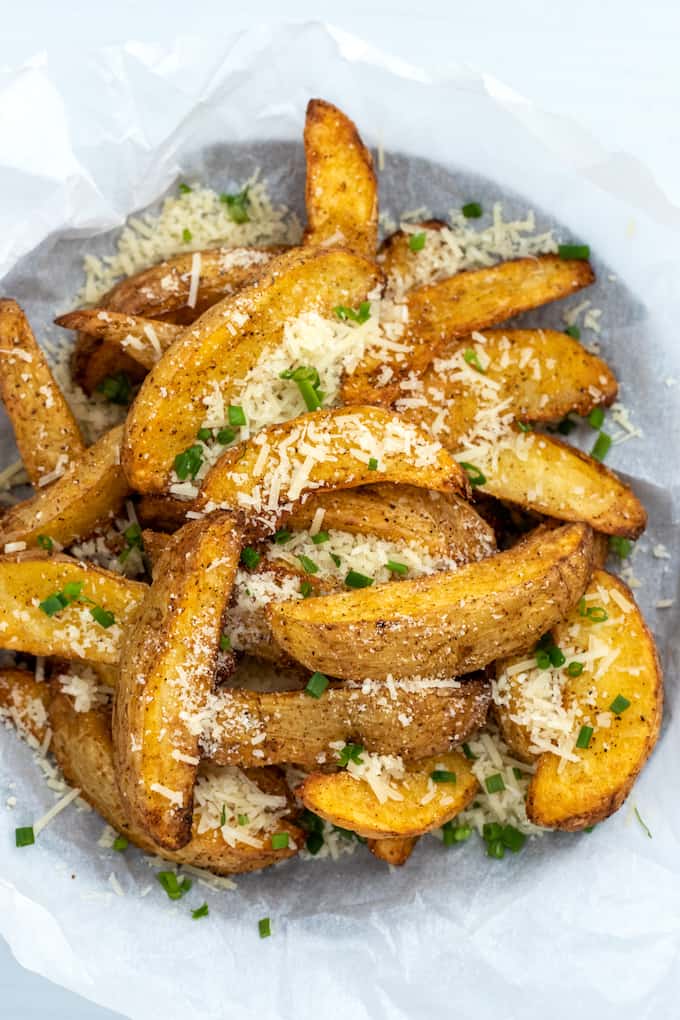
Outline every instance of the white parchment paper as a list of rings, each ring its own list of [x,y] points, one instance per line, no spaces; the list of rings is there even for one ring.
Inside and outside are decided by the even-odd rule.
[[[336,102],[354,116],[366,140],[387,152],[380,192],[392,212],[425,202],[438,215],[470,198],[504,198],[513,212],[535,207],[540,224],[557,225],[562,237],[591,243],[600,280],[591,299],[603,312],[602,351],[623,382],[622,395],[644,437],[614,448],[607,462],[628,474],[650,512],[650,526],[634,564],[645,585],[636,593],[658,639],[668,678],[666,720],[660,745],[632,795],[654,838],[647,837],[627,807],[589,835],[544,837],[505,861],[488,860],[477,840],[450,851],[424,840],[405,869],[392,872],[364,853],[333,862],[291,863],[239,880],[235,892],[214,893],[199,887],[177,905],[170,905],[140,854],[104,852],[95,845],[103,824],[94,814],[64,812],[31,849],[14,849],[14,827],[29,823],[53,802],[28,752],[10,733],[0,730],[0,929],[20,963],[128,1017],[170,1020],[269,1017],[428,1018],[432,1015],[489,1018],[676,1016],[680,925],[680,723],[675,719],[678,609],[655,610],[656,600],[677,597],[680,390],[666,381],[680,376],[677,324],[680,320],[680,220],[645,168],[624,153],[610,154],[575,124],[543,113],[495,80],[459,67],[437,75],[388,57],[354,38],[320,25],[266,27],[230,40],[179,39],[171,50],[131,43],[92,54],[39,55],[26,67],[0,72],[0,273],[2,293],[21,300],[39,336],[56,335],[47,324],[77,290],[77,262],[80,250],[111,251],[111,232],[130,213],[155,201],[184,174],[200,174],[213,186],[239,182],[253,161],[261,163],[276,198],[300,208],[303,176],[299,145],[245,147],[250,142],[299,142],[307,99],[316,94]],[[274,937],[260,941],[256,920],[270,915]],[[188,912],[207,898],[210,918],[195,923]],[[558,325],[563,308],[530,319]],[[650,555],[657,542],[671,550],[671,561]],[[107,883],[112,871],[126,893],[116,897]],[[14,811],[4,809],[9,794],[18,797]]]

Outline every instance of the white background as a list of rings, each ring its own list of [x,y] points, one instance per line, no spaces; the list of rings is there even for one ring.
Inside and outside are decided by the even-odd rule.
[[[289,0],[284,4],[266,0],[234,10],[228,0],[124,0],[105,5],[88,0],[24,0],[18,3],[0,2],[0,68],[15,67],[44,50],[53,61],[77,61],[83,49],[133,39],[162,43],[171,41],[176,34],[215,37],[278,18],[327,20],[414,64],[438,69],[450,62],[467,64],[494,76],[548,110],[570,116],[589,129],[609,149],[637,155],[675,204],[680,207],[680,4],[675,0],[649,0],[644,4],[630,0],[513,0],[484,0],[483,4],[456,0],[383,0],[371,3],[343,0],[342,4],[307,0]],[[53,1020],[99,1020],[114,1016],[18,968],[3,943],[0,947],[0,1017],[15,1020],[37,1017]]]

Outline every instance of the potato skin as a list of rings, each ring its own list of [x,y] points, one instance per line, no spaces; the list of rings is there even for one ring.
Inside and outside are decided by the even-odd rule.
[[[403,866],[409,859],[418,841],[418,837],[401,837],[403,838],[371,839],[367,841],[368,848],[375,857],[394,867]]]
[[[482,667],[501,656],[525,649],[562,618],[580,598],[588,582],[592,567],[593,545],[591,528],[577,523],[532,535],[507,551],[451,572],[299,602],[283,602],[266,607],[275,641],[306,668],[347,679],[402,677],[430,675],[456,676]]]

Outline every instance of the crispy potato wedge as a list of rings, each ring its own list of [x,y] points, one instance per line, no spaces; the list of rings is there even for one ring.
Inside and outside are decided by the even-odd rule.
[[[36,680],[35,675],[25,669],[5,667],[0,672],[0,720],[7,720],[12,722],[21,736],[29,740],[42,744],[47,734],[48,726],[48,709],[50,698],[50,684]]]
[[[371,154],[362,141],[355,125],[341,110],[324,100],[311,99],[307,107],[304,134],[306,165],[306,181],[305,200],[308,223],[304,242],[313,245],[341,245],[372,258],[376,254],[378,231],[378,187]]]
[[[282,515],[311,490],[353,488],[376,482],[376,473],[381,481],[404,483],[443,492],[467,494],[467,478],[462,469],[430,436],[392,412],[376,407],[352,407],[318,411],[263,429],[249,440],[227,450],[204,479],[197,502],[197,508],[216,507],[238,511],[247,518],[249,530],[263,535],[274,530]],[[371,456],[378,461],[378,471],[369,469]]]
[[[575,448],[554,438],[540,434],[526,434],[516,437],[512,444],[499,446],[494,454],[475,453],[474,467],[483,473],[485,480],[478,490],[528,510],[566,521],[584,521],[601,533],[636,538],[645,530],[647,519],[646,511],[630,487],[602,464]]]
[[[392,541],[415,543],[426,548],[432,556],[450,559],[460,564],[479,559],[495,551],[494,532],[466,501],[457,496],[427,491],[410,485],[383,483],[356,489],[311,493],[305,502],[297,505],[286,519],[287,525],[297,529],[309,528],[318,509],[324,509],[323,527],[355,534],[369,534]]]
[[[133,359],[144,369],[151,370],[161,356],[184,332],[184,327],[159,320],[129,315],[104,309],[95,308],[79,310],[65,314],[54,320],[56,324],[66,329],[79,331],[94,339],[100,340],[116,349],[117,353]],[[120,369],[114,365],[113,369],[104,373],[101,378]],[[88,368],[91,375],[93,366]]]
[[[13,506],[0,517],[0,546],[15,542],[24,542],[28,546],[36,546],[39,536],[47,536],[63,546],[90,535],[98,526],[109,521],[121,507],[129,490],[127,481],[120,465],[120,453],[124,426],[118,426],[104,435],[90,447],[53,483],[28,499]]]
[[[503,407],[502,416],[524,422],[558,421],[570,412],[586,415],[596,406],[612,404],[617,394],[617,382],[607,365],[599,358],[589,353],[575,340],[565,334],[552,330],[489,330],[472,338],[447,343],[422,378],[422,393],[428,405],[415,408],[410,407],[410,398],[397,400],[395,408],[408,418],[430,429],[452,450],[463,443],[467,434],[474,433],[477,414],[490,401]],[[466,357],[488,358],[483,374],[466,362]]]
[[[201,314],[226,296],[237,292],[252,275],[262,269],[272,257],[284,249],[275,248],[218,248],[180,254],[122,280],[100,299],[100,307],[113,312],[134,316],[144,316],[184,325],[190,324]],[[106,376],[122,371],[137,379],[144,376],[134,358],[114,345],[105,344],[100,337],[82,331],[77,338],[72,357],[73,376],[86,393],[92,393]],[[200,255],[200,274],[195,306],[188,305],[194,254]]]
[[[346,404],[365,403],[392,404],[400,395],[400,382],[412,373],[422,375],[445,343],[497,324],[511,317],[573,293],[594,282],[594,274],[588,262],[577,260],[565,260],[553,255],[545,255],[534,258],[518,259],[490,267],[462,272],[450,278],[415,288],[407,294],[408,321],[403,340],[410,348],[407,353],[400,352],[388,363],[371,355],[365,357],[354,372],[344,380],[343,397]],[[393,373],[381,386],[380,379],[386,377],[385,364]]]
[[[147,377],[128,414],[122,460],[131,485],[141,493],[167,491],[175,456],[191,445],[207,415],[205,400],[214,400],[217,391],[225,407],[235,400],[240,382],[266,349],[281,338],[286,320],[313,310],[328,316],[339,303],[356,307],[382,278],[374,263],[349,251],[311,248],[292,250],[272,260],[257,279],[204,313],[173,345]]]
[[[296,661],[330,676],[349,679],[421,676],[456,676],[482,667],[498,657],[526,649],[571,609],[585,590],[592,568],[592,531],[587,526],[575,524],[530,536],[505,552],[449,572],[298,602],[283,602],[266,607],[275,641]]]
[[[271,834],[263,834],[261,847],[254,847],[241,843],[231,846],[223,840],[220,829],[212,829],[199,833],[198,824],[194,823],[191,841],[180,850],[170,851],[156,844],[142,828],[128,818],[119,794],[115,771],[108,713],[104,711],[76,712],[65,694],[54,694],[50,703],[50,723],[53,731],[52,748],[65,777],[113,828],[147,853],[158,854],[170,861],[207,869],[217,874],[241,873],[257,870],[293,856],[297,851],[290,846],[276,851],[271,846]],[[270,786],[268,792],[284,792],[276,775],[265,770],[250,772],[249,778],[263,787]],[[304,844],[304,833],[288,821],[280,820],[277,831],[286,831],[294,845],[298,847]]]
[[[307,808],[333,824],[352,831],[363,837],[375,839],[416,837],[443,825],[461,811],[472,801],[478,788],[478,783],[465,757],[457,752],[448,752],[407,764],[405,778],[391,782],[400,799],[386,799],[382,804],[366,780],[354,778],[348,771],[340,771],[333,774],[312,773],[297,790],[296,794]],[[431,783],[431,773],[436,770],[444,770],[455,774],[456,782]],[[422,803],[434,787],[434,796],[426,803]]]
[[[187,522],[186,511],[192,507],[187,502],[167,496],[159,495],[146,495],[141,497],[137,503],[136,510],[140,524],[155,530],[172,533]]]
[[[85,446],[79,427],[53,376],[45,355],[35,339],[27,319],[19,305],[14,300],[0,300],[0,396],[10,419],[21,458],[31,483],[38,485],[66,464],[78,462],[84,453]]]
[[[230,596],[241,550],[241,536],[229,514],[219,514],[189,523],[177,532],[160,558],[151,584],[123,643],[119,681],[114,698],[113,727],[114,758],[119,787],[127,815],[163,847],[176,850],[190,842],[192,829],[193,791],[199,763],[199,734],[193,720],[206,710],[213,683],[225,608]]]
[[[49,557],[35,552],[27,556],[0,556],[0,642],[5,649],[21,651],[39,656],[45,655],[115,664],[119,659],[124,629],[134,618],[148,586],[65,556],[57,555]],[[82,594],[103,609],[114,614],[115,624],[106,629],[94,620],[87,603],[75,602],[53,616],[40,609],[39,603],[62,591],[68,583],[83,583]]]
[[[663,678],[654,641],[634,601],[632,593],[621,580],[604,571],[596,569],[588,586],[584,609],[596,607],[607,613],[608,619],[600,623],[575,609],[553,631],[554,640],[570,661],[581,661],[585,667],[577,678],[565,673],[561,700],[566,707],[579,706],[580,714],[574,721],[574,746],[582,726],[591,726],[594,731],[586,748],[573,747],[574,760],[563,761],[555,753],[541,753],[527,796],[527,814],[537,825],[571,831],[593,826],[620,808],[658,739],[663,707]],[[515,750],[520,749],[527,761],[537,757],[530,727],[523,718],[525,672],[510,676],[508,704],[497,709],[504,734]],[[611,708],[619,696],[626,700],[618,713]]]
[[[317,767],[325,755],[332,764],[333,755],[328,746],[335,741],[357,740],[371,752],[398,755],[411,759],[448,751],[485,723],[490,698],[489,686],[484,677],[474,676],[455,684],[445,681],[436,686],[427,682],[389,685],[380,682],[330,685],[319,699],[312,698],[304,690],[267,692],[221,688],[215,697],[211,725],[204,736],[204,753],[216,764],[264,765],[293,762],[304,767]],[[254,737],[260,738],[256,745],[251,744]]]
[[[402,838],[371,839],[367,841],[368,848],[375,857],[394,867],[403,866],[410,857],[418,841],[418,837],[400,837]]]

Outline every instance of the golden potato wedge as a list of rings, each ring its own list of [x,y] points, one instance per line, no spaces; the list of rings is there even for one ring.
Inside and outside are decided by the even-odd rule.
[[[41,656],[46,655],[114,664],[118,662],[124,630],[134,617],[147,589],[145,585],[65,556],[57,555],[49,557],[35,552],[28,556],[0,556],[0,643],[3,648]],[[75,601],[52,616],[42,610],[40,604],[69,585],[83,584],[82,595],[100,608],[113,614],[115,621],[112,626],[104,627],[93,618],[90,611],[92,607],[88,602]]]
[[[54,323],[68,330],[76,330],[115,348],[118,353],[131,358],[147,371],[153,368],[162,355],[184,332],[184,327],[159,320],[130,315],[105,309],[96,308],[79,310],[59,316]],[[104,374],[110,374],[121,369],[115,365],[113,370]],[[92,364],[89,369],[92,374]]]
[[[295,792],[307,808],[333,824],[370,839],[413,838],[440,827],[461,811],[472,801],[479,785],[466,758],[457,752],[449,752],[406,764],[404,778],[392,780],[391,785],[399,799],[386,798],[382,804],[366,780],[356,778],[347,771],[340,771],[333,774],[312,773]],[[436,770],[455,774],[455,782],[433,782],[431,776]]]
[[[513,260],[491,267],[461,272],[450,278],[415,288],[407,294],[408,323],[402,342],[410,346],[408,353],[399,352],[389,363],[372,355],[365,357],[353,373],[343,383],[343,398],[346,403],[368,403],[391,404],[400,396],[400,382],[413,373],[422,375],[445,343],[495,325],[513,316],[576,292],[594,281],[594,275],[588,261],[565,260],[553,255],[543,255],[538,257]],[[385,370],[386,366],[393,371],[390,377]]]
[[[114,698],[113,725],[114,761],[126,814],[163,847],[177,850],[192,839],[193,791],[199,763],[199,733],[190,718],[205,713],[213,684],[225,609],[230,596],[241,550],[241,536],[229,514],[219,514],[186,524],[171,539],[159,561],[151,584],[123,643],[119,679]]]
[[[636,538],[645,530],[647,519],[646,511],[630,487],[618,478],[616,474],[599,462],[566,443],[542,434],[523,434],[515,437],[512,443],[498,445],[496,450],[480,448],[475,454],[474,468],[482,473],[485,480],[479,487],[480,491],[527,509],[565,521],[583,521],[604,534]]]
[[[573,748],[573,760],[564,761],[550,752],[541,754],[527,794],[527,814],[534,823],[545,827],[575,831],[598,823],[620,808],[657,742],[663,709],[663,677],[654,640],[635,603],[631,592],[621,580],[602,570],[596,570],[586,593],[584,610],[602,609],[608,618],[601,623],[575,609],[554,631],[555,642],[568,653],[568,661],[582,661],[585,667],[579,677],[566,676],[562,690],[563,703],[568,707],[577,706],[581,713],[575,720],[573,735],[575,745],[583,726],[593,727],[587,748]]]
[[[48,729],[48,709],[50,698],[50,688],[48,683],[38,681],[33,673],[25,669],[5,667],[0,670],[0,720],[7,720],[12,722],[20,735],[41,745],[45,740]]]
[[[459,682],[441,681],[438,686],[425,681],[400,684],[375,682],[354,684],[331,684],[318,700],[303,691],[263,692],[222,688],[214,698],[211,722],[203,737],[204,754],[217,764],[265,765],[292,762],[305,767],[317,767],[324,758],[330,763],[335,759],[329,745],[335,741],[358,741],[371,752],[398,755],[411,759],[448,751],[485,723],[490,698],[489,686],[484,677],[475,676]]]
[[[368,848],[375,857],[394,867],[403,866],[410,857],[418,841],[418,837],[401,837],[403,838],[369,839],[367,843]]]
[[[68,464],[79,462],[86,449],[79,427],[53,376],[45,355],[35,339],[27,319],[19,305],[14,300],[0,300],[0,395],[11,422],[19,452],[30,481],[34,485],[47,484],[51,478]]]
[[[219,828],[201,832],[199,822],[194,822],[191,841],[180,850],[170,851],[156,844],[142,828],[128,818],[119,794],[114,765],[109,716],[105,710],[77,713],[65,694],[54,694],[51,698],[49,716],[53,732],[52,747],[58,763],[68,782],[81,790],[81,795],[118,832],[147,853],[157,854],[172,862],[208,869],[218,875],[254,871],[293,856],[304,841],[304,833],[285,818],[277,822],[277,832],[288,832],[291,843],[287,848],[274,850],[271,845],[271,833],[263,833],[261,848],[238,842],[232,846],[224,840]],[[263,788],[266,784],[271,792],[284,793],[276,774],[258,770],[250,773],[249,778]]]
[[[411,231],[406,231],[400,229],[385,238],[380,245],[376,259],[387,277],[387,289],[401,293],[426,280],[432,282],[433,270],[429,260],[425,260],[428,268],[427,277],[420,269],[424,262],[422,252],[412,250],[409,243],[413,235]],[[426,232],[425,247],[429,249],[431,232],[438,232],[447,228],[447,223],[441,220],[433,219],[413,224],[414,232]],[[441,274],[434,270],[435,278],[441,278]]]
[[[295,506],[286,520],[288,526],[298,529],[309,528],[319,508],[324,510],[323,528],[340,530],[353,534],[367,534],[397,542],[418,543],[434,557],[448,558],[460,564],[482,558],[496,550],[494,532],[466,501],[458,496],[427,491],[410,485],[384,483],[360,488],[325,492],[311,492],[305,502]]]
[[[269,260],[283,248],[220,248],[204,250],[198,253],[185,252],[124,279],[114,286],[100,301],[100,306],[108,311],[134,316],[144,316],[184,325],[190,324],[201,314],[226,296],[237,292],[251,275],[264,267]],[[113,345],[106,345],[95,335],[82,331],[77,338],[72,357],[72,367],[75,380],[88,393],[93,393],[100,382],[108,375],[121,371],[138,380],[144,376],[134,358]],[[198,287],[195,304],[188,305],[195,253],[200,257]]]
[[[422,382],[416,393],[396,401],[395,408],[411,420],[426,427],[441,439],[449,449],[457,449],[475,429],[478,414],[490,402],[504,409],[498,415],[508,421],[538,422],[559,420],[572,411],[586,416],[594,407],[611,404],[617,396],[617,382],[607,365],[566,334],[551,330],[488,330],[484,333],[446,344],[422,378]],[[422,395],[427,406],[411,407],[413,397]],[[482,373],[466,360],[472,359],[484,369]]]
[[[372,258],[376,254],[378,231],[378,187],[371,154],[362,142],[355,125],[341,110],[325,100],[311,99],[307,107],[304,134],[306,165],[306,181],[305,200],[308,224],[304,242],[313,245],[340,245]]]
[[[207,413],[206,400],[214,402],[218,393],[225,408],[238,397],[240,382],[269,346],[277,343],[282,336],[286,320],[312,310],[329,316],[337,305],[357,306],[381,279],[375,264],[360,256],[340,249],[293,249],[269,262],[259,278],[206,312],[173,345],[147,377],[128,415],[122,460],[131,485],[142,493],[167,491],[175,456],[193,444]]]
[[[120,456],[123,426],[118,426],[102,436],[94,445],[90,447],[53,483],[30,498],[11,507],[0,519],[0,547],[16,542],[24,542],[28,546],[36,546],[39,536],[46,536],[63,546],[90,535],[99,525],[107,523],[118,511],[129,491],[128,484],[120,464]]]
[[[318,411],[263,429],[252,438],[226,451],[205,478],[196,503],[197,509],[218,507],[238,511],[247,518],[249,531],[264,534],[274,531],[282,516],[310,491],[352,488],[379,481],[404,483],[437,491],[466,494],[467,476],[454,460],[422,430],[392,412],[376,407],[352,407]],[[371,470],[371,457],[377,461],[377,470]]]
[[[191,505],[184,501],[167,496],[159,495],[145,495],[140,498],[136,507],[137,515],[141,525],[155,530],[172,533],[184,524],[187,520],[186,514]]]
[[[482,667],[497,658],[527,648],[574,606],[588,583],[592,567],[592,531],[587,526],[574,524],[528,537],[507,551],[449,572],[304,601],[270,604],[267,609],[274,639],[297,662],[331,676],[349,679],[424,676],[456,676]]]

